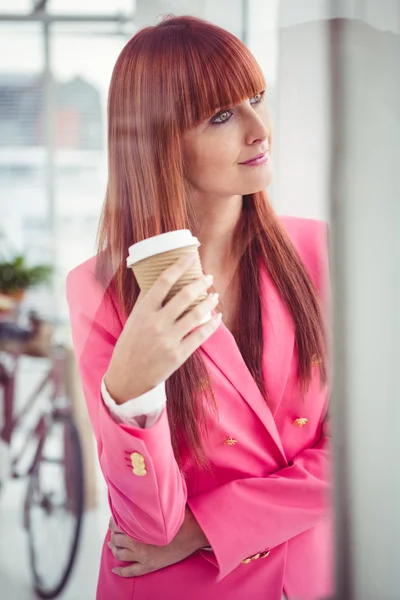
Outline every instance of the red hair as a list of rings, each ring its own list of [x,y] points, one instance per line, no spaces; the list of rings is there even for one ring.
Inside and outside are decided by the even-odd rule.
[[[128,246],[151,236],[178,229],[194,228],[196,216],[185,189],[184,164],[181,142],[183,132],[215,114],[216,110],[235,106],[265,89],[265,82],[259,66],[246,46],[232,34],[212,24],[193,17],[173,17],[138,32],[123,49],[115,65],[110,85],[108,109],[108,187],[100,225],[97,276],[105,287],[115,293],[125,313],[129,315],[139,294],[139,288],[125,262]],[[294,320],[299,360],[298,370],[301,385],[304,391],[311,380],[312,356],[326,356],[326,342],[318,295],[299,257],[271,207],[265,191],[244,197],[242,215],[236,231],[241,257],[238,272],[241,281],[240,300],[235,321],[234,334],[245,361],[266,401],[268,382],[263,381],[262,368],[263,347],[259,287],[259,263],[260,257]],[[210,408],[216,415],[217,409],[206,366],[197,350],[167,381],[167,407],[175,456],[181,465],[184,453],[199,466],[207,466],[203,443],[207,430],[207,414]],[[326,379],[324,360],[320,368],[322,379]]]

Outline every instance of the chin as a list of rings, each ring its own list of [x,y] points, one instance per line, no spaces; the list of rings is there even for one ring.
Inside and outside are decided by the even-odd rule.
[[[242,185],[240,185],[242,195],[247,195],[259,192],[264,190],[272,183],[273,177],[273,171],[270,164],[265,165],[266,168],[260,167],[248,167],[248,171],[242,177]]]
[[[241,186],[242,188],[241,194],[246,195],[253,194],[258,192],[263,191],[272,183],[273,177],[271,173],[266,176],[254,178],[253,182],[246,183],[246,185]]]

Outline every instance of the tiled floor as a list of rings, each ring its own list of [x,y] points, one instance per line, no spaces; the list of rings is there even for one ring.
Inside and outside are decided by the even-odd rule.
[[[36,598],[30,587],[29,569],[27,543],[25,532],[22,526],[22,506],[26,483],[9,481],[0,499],[0,596],[5,599],[32,600]],[[59,596],[59,600],[95,600],[95,593],[101,545],[107,527],[109,515],[106,504],[97,510],[88,512],[84,518],[81,542],[74,570],[70,580],[63,593]],[[54,552],[57,552],[57,543],[53,539]],[[47,543],[52,544],[50,538]]]

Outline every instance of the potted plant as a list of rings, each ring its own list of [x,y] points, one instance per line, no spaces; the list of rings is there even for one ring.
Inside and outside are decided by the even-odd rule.
[[[26,290],[30,287],[49,282],[52,271],[51,265],[40,265],[30,266],[26,264],[25,256],[18,254],[12,258],[7,260],[0,258],[0,294],[6,295],[19,303],[22,299]]]

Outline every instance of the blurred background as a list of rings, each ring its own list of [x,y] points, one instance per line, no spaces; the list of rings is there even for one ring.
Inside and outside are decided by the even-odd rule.
[[[344,586],[338,598],[399,599],[400,580],[395,568],[400,555],[388,531],[400,539],[400,517],[396,508],[400,493],[400,485],[394,474],[385,477],[375,460],[368,460],[369,476],[364,475],[372,435],[384,443],[387,454],[380,457],[381,465],[400,451],[388,429],[399,418],[400,391],[394,376],[400,357],[395,341],[400,328],[398,317],[400,257],[399,179],[398,156],[400,91],[399,76],[400,1],[356,0],[350,1],[309,0],[0,0],[0,268],[6,280],[15,256],[21,257],[26,271],[38,265],[51,268],[50,277],[29,275],[17,313],[28,328],[30,310],[57,325],[51,331],[51,352],[34,350],[21,355],[11,351],[13,382],[7,386],[17,409],[50,369],[55,342],[64,348],[59,374],[66,380],[74,419],[82,444],[85,501],[80,540],[72,574],[59,597],[64,600],[94,600],[101,545],[109,516],[106,491],[97,466],[94,444],[71,351],[65,290],[66,272],[95,253],[97,227],[107,180],[106,133],[107,92],[114,63],[121,49],[135,32],[166,14],[189,14],[205,18],[233,32],[250,47],[265,72],[274,127],[275,179],[270,191],[277,212],[330,221],[333,244],[332,265],[335,287],[337,383],[336,398],[337,481],[338,545],[347,561],[337,568]],[[10,447],[16,455],[38,417],[29,415],[18,430],[0,440],[0,532],[0,580],[2,595],[23,600],[34,597],[27,542],[23,524],[27,478],[10,477]],[[55,526],[54,543],[46,524],[42,530],[45,570],[50,573],[60,561],[57,550],[76,525]],[[368,581],[372,537],[379,554],[381,579],[362,596],[360,580]],[[379,512],[383,495],[393,500],[384,506],[386,518],[379,532],[366,526]],[[7,305],[10,286],[1,290],[0,319],[16,309]],[[367,322],[372,327],[368,355],[363,335]],[[373,421],[378,399],[382,410],[379,424]],[[353,523],[353,545],[349,550],[349,520]],[[56,374],[51,370],[51,389],[55,389]],[[0,363],[11,357],[0,349]],[[368,493],[369,507],[361,503]],[[350,271],[358,276],[350,283]],[[50,343],[43,332],[44,345]],[[392,513],[396,519],[386,523]]]

